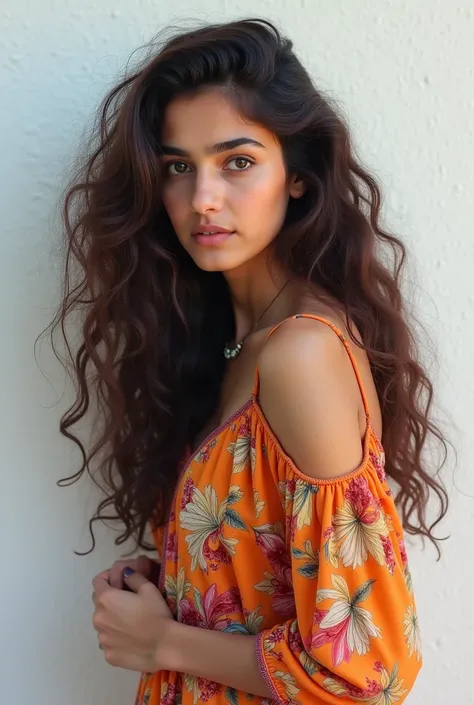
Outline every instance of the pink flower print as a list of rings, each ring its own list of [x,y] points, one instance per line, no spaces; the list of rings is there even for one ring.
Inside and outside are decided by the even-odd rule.
[[[332,526],[328,526],[323,533],[323,537],[325,538],[329,538],[333,536],[335,531],[333,526],[331,525]]]
[[[345,498],[351,505],[356,515],[363,524],[372,524],[376,522],[379,517],[379,510],[375,509],[376,505],[375,499],[369,488],[367,480],[362,475],[352,480],[345,494]]]
[[[196,458],[196,461],[200,463],[205,463],[209,460],[210,450],[209,446],[205,446],[205,447],[201,449],[201,450]]]
[[[298,516],[294,513],[290,518],[289,526],[290,534],[290,538],[292,543],[295,541],[296,537],[297,530]]]
[[[382,692],[382,686],[376,681],[372,679],[366,678],[367,687],[363,689],[359,688],[353,684],[347,683],[347,687],[348,695],[352,698],[356,698],[366,700],[374,697],[378,695]]]
[[[388,536],[380,536],[380,538],[384,552],[386,564],[387,568],[391,575],[395,574],[394,573],[395,567],[395,559],[392,542]]]
[[[342,678],[329,672],[324,669],[320,672],[327,678],[323,683],[323,687],[332,688],[336,682],[339,686],[338,691],[338,696],[345,696],[357,701],[370,703],[370,705],[391,705],[399,702],[407,692],[403,687],[403,679],[398,678],[398,665],[395,664],[391,673],[386,669],[380,661],[375,661],[374,670],[380,674],[380,682],[366,677],[366,688],[361,688],[349,683]]]
[[[202,596],[199,591],[195,588],[194,592],[195,598],[194,602],[186,598],[180,601],[180,607],[181,621],[186,624],[203,628],[220,631],[225,630],[234,620],[231,619],[231,615],[236,613],[241,613],[241,607],[238,590],[234,588],[225,592],[217,596],[217,584],[212,584]]]
[[[406,549],[405,542],[402,536],[397,532],[397,536],[399,545],[399,548],[403,565],[405,568],[408,564],[408,558]]]
[[[166,559],[174,563],[177,561],[178,554],[178,550],[177,533],[175,532],[171,532],[168,537],[166,549]]]
[[[181,501],[180,507],[182,511],[192,500],[195,487],[194,483],[190,477],[188,477],[184,484]]]
[[[283,627],[277,627],[271,631],[265,639],[265,645],[267,650],[273,649],[276,644],[284,640],[285,634]]]
[[[296,487],[296,481],[293,477],[292,479],[287,479],[286,482],[286,494],[289,498],[293,499],[295,493]]]
[[[213,583],[203,595],[203,604],[204,612],[207,616],[209,628],[214,629],[219,629],[219,624],[222,620],[231,621],[229,615],[237,612],[240,614],[242,610],[238,588],[232,588],[217,596],[217,586]]]
[[[343,661],[348,662],[353,652],[362,655],[368,653],[370,639],[382,637],[380,629],[373,623],[371,613],[358,605],[368,599],[375,580],[369,580],[362,584],[351,594],[345,579],[342,575],[331,574],[332,588],[321,588],[317,590],[316,601],[333,600],[332,606],[327,610],[316,609],[313,616],[313,624],[318,627],[312,637],[312,648],[318,648],[327,644],[332,644],[331,655],[333,666],[339,666]]]
[[[234,492],[227,496],[223,501],[219,501],[215,488],[211,485],[207,485],[201,493],[200,488],[194,488],[192,499],[180,513],[179,518],[180,526],[189,532],[185,539],[191,559],[191,570],[195,570],[198,564],[202,571],[207,573],[209,569],[209,559],[214,565],[222,559],[227,564],[230,560],[229,555],[235,555],[235,546],[239,543],[238,539],[223,535],[222,530],[226,523],[234,527],[246,529],[239,514],[229,505],[235,502],[236,498],[240,498],[240,492]]]
[[[245,415],[240,425],[238,435],[244,437],[250,437],[251,433],[251,430],[250,419],[248,415]]]
[[[220,541],[221,534],[220,532],[220,527],[211,533],[203,546],[203,555],[209,570],[216,571],[219,569],[219,564],[231,564],[231,556],[225,546]]]
[[[203,617],[196,608],[192,602],[187,599],[183,599],[180,603],[179,607],[180,613],[180,621],[184,624],[195,627],[205,628],[204,618]]]
[[[350,616],[347,617],[334,626],[327,628],[320,628],[318,632],[312,637],[312,648],[318,648],[326,644],[332,644],[331,656],[332,662],[336,667],[344,661],[349,662],[351,654],[349,647],[347,638],[350,625]],[[314,624],[320,625],[324,618],[329,614],[329,610],[325,611],[316,609],[313,618]]]
[[[381,483],[386,483],[385,462],[385,456],[383,452],[377,453],[370,449],[369,452],[369,456],[371,463],[374,468]]]
[[[254,529],[257,544],[264,554],[272,567],[274,574],[265,572],[263,581],[255,585],[256,589],[271,595],[273,609],[282,616],[289,617],[295,614],[295,600],[292,579],[291,559],[282,537],[276,533],[271,525]]]
[[[172,683],[167,683],[165,692],[162,692],[160,700],[160,705],[174,705],[176,699],[177,691],[176,684]]]
[[[295,614],[296,609],[294,591],[292,586],[280,585],[275,593],[273,600],[273,607],[277,613],[285,617],[290,617]]]
[[[291,584],[291,559],[282,537],[274,531],[274,527],[268,525],[264,527],[254,529],[257,544],[262,550],[272,567],[281,579],[286,583]]]
[[[351,480],[344,496],[345,500],[343,505],[337,509],[332,521],[332,525],[335,531],[334,540],[338,547],[338,555],[342,560],[343,566],[355,568],[364,564],[369,554],[373,556],[379,565],[385,564],[385,555],[382,543],[382,538],[388,536],[388,529],[383,513],[380,509],[376,499],[371,492],[367,481],[364,477],[360,476]]]
[[[296,654],[304,651],[304,646],[301,635],[298,629],[293,629],[295,630],[290,629],[288,636],[288,642],[291,652]]]
[[[194,461],[198,463],[203,463],[207,462],[210,456],[211,450],[216,446],[218,441],[217,438],[214,438],[200,448],[194,457]]]
[[[197,682],[199,690],[199,700],[202,702],[208,702],[212,698],[217,695],[222,691],[223,687],[219,684],[215,682],[202,678],[197,678]]]

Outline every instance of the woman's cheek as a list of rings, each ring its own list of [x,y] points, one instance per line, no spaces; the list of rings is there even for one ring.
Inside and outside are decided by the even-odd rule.
[[[175,187],[171,188],[165,188],[162,195],[163,204],[175,229],[179,229],[180,223],[180,219],[183,220],[186,218],[186,203],[185,196],[182,191],[184,190]]]

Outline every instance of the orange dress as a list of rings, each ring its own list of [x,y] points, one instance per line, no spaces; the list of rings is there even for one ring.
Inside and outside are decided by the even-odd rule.
[[[400,520],[385,476],[383,447],[372,425],[366,397],[349,341],[330,321],[308,314],[300,314],[330,326],[345,346],[359,383],[368,419],[362,460],[358,469],[333,480],[319,480],[303,474],[284,451],[265,418],[258,401],[258,370],[251,399],[208,437],[185,464],[176,489],[167,527],[153,534],[162,561],[161,589],[176,619],[187,625],[238,634],[257,635],[256,660],[273,696],[270,701],[204,679],[169,671],[141,675],[135,705],[240,705],[244,703],[306,705],[359,703],[390,705],[403,702],[412,687],[421,666],[421,649],[417,617]]]

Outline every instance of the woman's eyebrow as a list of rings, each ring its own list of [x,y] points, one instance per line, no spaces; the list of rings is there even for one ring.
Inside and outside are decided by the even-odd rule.
[[[265,146],[259,142],[249,137],[240,137],[212,145],[205,148],[205,153],[211,155],[227,151],[245,145],[250,145],[265,149]],[[174,155],[186,157],[190,156],[187,151],[172,145],[161,145],[161,151],[163,155]]]

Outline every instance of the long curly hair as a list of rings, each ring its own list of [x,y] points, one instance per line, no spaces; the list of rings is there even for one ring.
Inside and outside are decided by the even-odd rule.
[[[348,126],[338,106],[316,88],[292,49],[292,44],[272,23],[261,19],[249,19],[200,27],[170,36],[109,92],[102,103],[88,147],[64,193],[62,213],[67,239],[63,296],[51,327],[53,349],[55,332],[63,334],[77,398],[61,418],[60,431],[81,450],[82,462],[78,472],[58,484],[70,484],[87,472],[106,492],[89,524],[94,550],[94,521],[118,519],[123,529],[115,543],[120,544],[132,536],[140,547],[148,549],[147,528],[165,523],[183,455],[216,407],[224,372],[223,345],[234,336],[234,320],[228,287],[222,274],[201,271],[179,243],[162,203],[163,171],[160,158],[160,136],[165,110],[173,98],[218,85],[242,114],[273,132],[279,139],[287,169],[303,178],[307,190],[301,199],[291,199],[282,229],[273,243],[277,259],[292,275],[326,290],[356,326],[370,361],[381,406],[387,475],[397,484],[396,500],[405,530],[438,542],[432,531],[447,511],[448,498],[438,473],[446,458],[447,442],[431,418],[433,386],[418,358],[416,341],[401,292],[405,248],[401,241],[380,226],[381,193],[375,179],[355,159]],[[96,437],[86,448],[75,427],[91,411],[95,416]],[[434,470],[423,452],[429,439],[438,441],[442,452]],[[75,348],[67,331],[71,314],[80,312],[80,342]],[[430,525],[426,505],[432,492],[438,499],[438,514]]]

